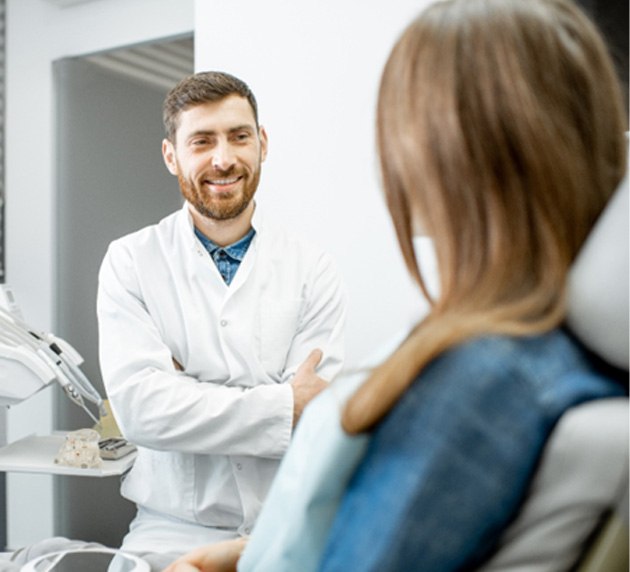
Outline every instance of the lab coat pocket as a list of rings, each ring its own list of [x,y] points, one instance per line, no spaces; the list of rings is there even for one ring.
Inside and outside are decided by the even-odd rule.
[[[258,355],[264,369],[274,380],[279,380],[286,366],[286,361],[292,342],[297,330],[300,310],[300,300],[285,300],[269,300],[263,301],[259,314],[260,320],[258,331]]]

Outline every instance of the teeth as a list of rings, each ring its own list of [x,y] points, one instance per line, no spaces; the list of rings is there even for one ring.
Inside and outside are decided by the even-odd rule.
[[[215,185],[227,185],[232,184],[238,181],[238,177],[236,177],[231,179],[227,179],[209,180],[210,184]]]

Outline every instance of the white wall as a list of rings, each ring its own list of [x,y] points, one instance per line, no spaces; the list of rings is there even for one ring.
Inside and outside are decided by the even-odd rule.
[[[419,299],[404,269],[380,191],[374,144],[374,130],[376,94],[382,67],[398,35],[429,0],[398,0],[385,4],[380,0],[345,1],[335,0],[242,0],[236,3],[219,0],[195,0],[195,66],[197,70],[217,69],[233,73],[248,83],[258,98],[261,122],[267,129],[270,138],[269,151],[258,196],[261,204],[286,224],[319,242],[336,257],[344,273],[350,297],[348,332],[349,366],[356,363],[411,320]]]
[[[401,29],[428,0],[397,0],[386,5],[376,0],[357,2],[333,0],[242,0],[238,3],[215,0],[97,0],[60,9],[44,0],[7,0],[6,250],[7,282],[12,285],[27,320],[37,327],[54,331],[55,319],[54,187],[55,172],[52,62],[58,58],[88,53],[184,33],[195,27],[197,69],[224,69],[242,77],[252,86],[259,100],[262,120],[270,133],[270,149],[259,197],[262,204],[285,223],[312,237],[334,254],[343,270],[350,295],[349,354],[352,363],[410,321],[416,298],[401,263],[379,191],[373,141],[374,107],[378,78],[387,53]],[[29,544],[53,534],[52,478],[11,473],[8,486],[9,546]],[[9,411],[8,439],[14,440],[30,432],[48,433],[52,427],[51,389]]]
[[[35,327],[55,331],[55,294],[53,290],[55,263],[54,225],[55,171],[52,62],[59,58],[89,53],[190,32],[193,28],[193,0],[102,0],[61,8],[42,0],[7,0],[7,15],[6,208],[6,251],[7,283],[11,284],[26,319]],[[15,548],[53,535],[52,477],[15,473],[8,477],[8,545]],[[12,441],[28,433],[49,433],[52,428],[52,387],[29,401],[13,408],[8,415],[8,440]]]

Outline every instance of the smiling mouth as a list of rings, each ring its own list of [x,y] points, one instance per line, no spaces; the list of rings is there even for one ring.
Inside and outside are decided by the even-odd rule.
[[[234,184],[242,178],[239,176],[237,177],[218,179],[206,179],[204,182],[209,185],[216,187],[226,187]]]

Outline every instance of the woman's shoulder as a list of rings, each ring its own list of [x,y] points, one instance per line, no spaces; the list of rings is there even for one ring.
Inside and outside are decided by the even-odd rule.
[[[561,376],[571,372],[596,372],[599,368],[598,360],[587,351],[569,332],[562,328],[557,328],[547,333],[525,336],[488,335],[475,338],[453,347],[436,359],[434,364],[461,372],[461,365],[466,364],[468,372],[507,373],[523,378],[530,378],[539,382],[546,380],[556,380]]]
[[[409,389],[410,397],[422,395],[422,399],[442,400],[453,406],[471,407],[475,403],[522,402],[522,406],[529,406],[539,408],[554,417],[568,407],[590,399],[627,394],[627,373],[625,380],[591,354],[568,332],[561,327],[544,334],[520,337],[495,335],[481,336],[453,347],[431,362],[417,378]]]

